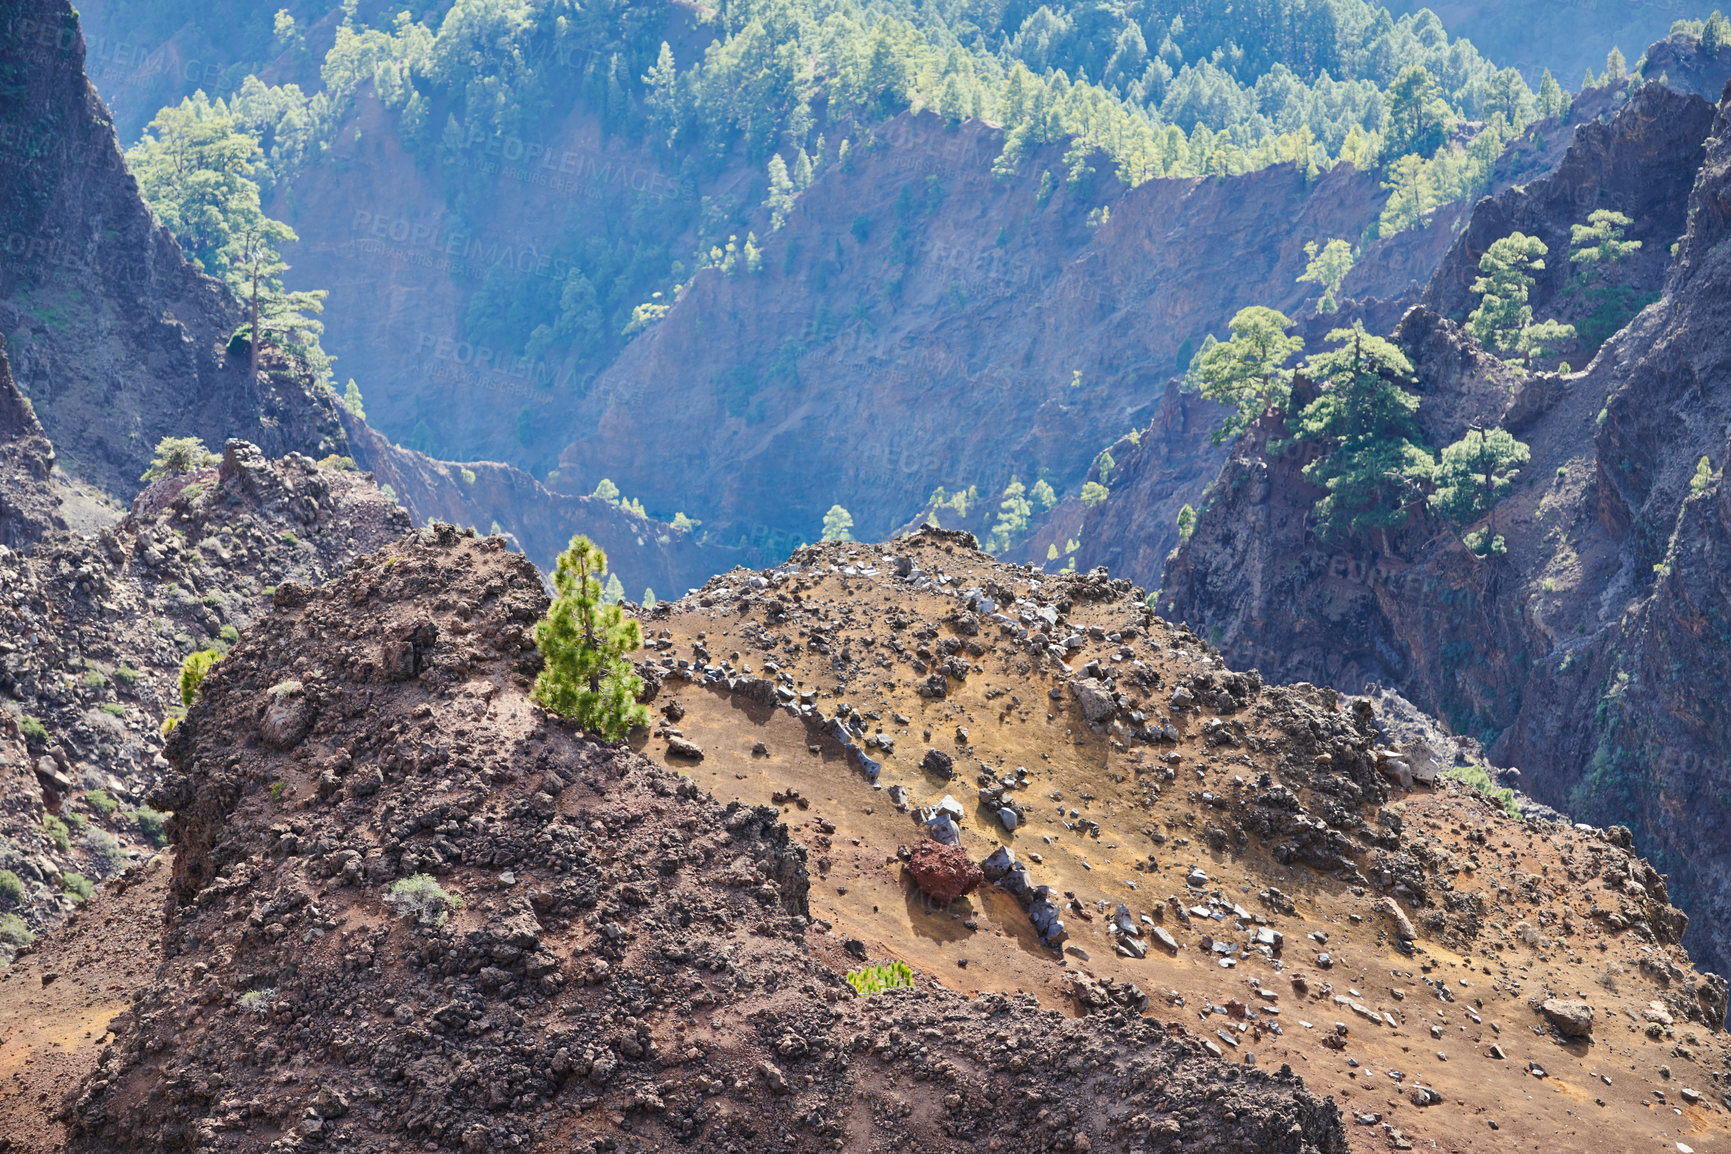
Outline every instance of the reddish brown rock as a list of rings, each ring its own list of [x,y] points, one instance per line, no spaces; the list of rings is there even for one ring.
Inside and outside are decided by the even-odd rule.
[[[933,900],[946,905],[978,888],[984,878],[979,867],[959,846],[949,846],[933,841],[925,841],[914,847],[908,863],[908,868],[920,890]]]

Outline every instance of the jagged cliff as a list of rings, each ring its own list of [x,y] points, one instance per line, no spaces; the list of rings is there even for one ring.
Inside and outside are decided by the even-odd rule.
[[[630,600],[644,601],[646,589],[672,599],[738,563],[767,564],[763,551],[703,543],[695,529],[675,526],[641,516],[617,502],[550,491],[522,469],[496,462],[448,463],[396,445],[362,422],[346,417],[354,461],[395,493],[419,524],[438,521],[508,533],[514,545],[546,572],[551,572],[558,556],[576,534],[586,535],[607,550],[610,570],[619,576]]]
[[[1216,639],[1234,658],[1274,673],[1352,687],[1383,681],[1488,745],[1498,764],[1520,767],[1523,789],[1583,820],[1629,822],[1640,846],[1673,875],[1672,893],[1693,915],[1689,941],[1711,965],[1731,957],[1726,918],[1731,852],[1721,833],[1724,781],[1731,588],[1722,472],[1727,446],[1727,258],[1718,246],[1731,215],[1731,124],[1722,105],[1700,150],[1701,109],[1648,87],[1609,132],[1583,132],[1575,155],[1551,178],[1483,203],[1425,296],[1426,301],[1459,312],[1462,278],[1487,242],[1517,227],[1551,239],[1593,207],[1637,206],[1649,236],[1629,275],[1642,288],[1664,263],[1663,296],[1607,342],[1587,370],[1567,377],[1525,374],[1489,357],[1453,322],[1424,307],[1407,315],[1396,335],[1419,369],[1420,421],[1432,446],[1447,443],[1472,423],[1501,424],[1530,446],[1533,456],[1512,496],[1494,512],[1495,530],[1508,538],[1508,556],[1478,560],[1443,525],[1422,515],[1382,541],[1324,549],[1308,532],[1308,509],[1319,494],[1299,477],[1302,455],[1268,456],[1269,424],[1237,446],[1193,537],[1169,568],[1160,602]]]
[[[0,334],[7,336],[13,373],[69,472],[118,495],[131,496],[159,437],[193,434],[214,445],[236,435],[255,441],[272,457],[297,449],[319,457],[341,449],[342,433],[331,398],[294,376],[264,375],[255,387],[243,357],[229,357],[225,346],[241,319],[240,309],[223,287],[188,264],[170,235],[156,224],[124,166],[111,121],[84,74],[84,42],[76,13],[65,0],[19,0],[0,17],[0,196]]]

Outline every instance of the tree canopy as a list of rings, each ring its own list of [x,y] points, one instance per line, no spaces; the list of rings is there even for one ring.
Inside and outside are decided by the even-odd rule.
[[[1307,242],[1304,250],[1308,260],[1305,271],[1296,279],[1300,283],[1316,283],[1324,290],[1315,308],[1318,314],[1330,313],[1338,310],[1338,294],[1342,284],[1357,258],[1350,241],[1336,238],[1319,247],[1316,241]]]
[[[1502,428],[1487,430],[1473,429],[1443,449],[1435,475],[1436,488],[1429,498],[1429,506],[1446,521],[1459,526],[1469,525],[1495,508],[1507,494],[1530,457],[1529,447]],[[1491,526],[1482,531],[1468,534],[1462,539],[1479,555],[1503,554],[1507,547]]]
[[[1238,312],[1228,324],[1232,339],[1210,345],[1198,354],[1185,383],[1206,398],[1235,407],[1223,425],[1212,433],[1215,444],[1235,436],[1272,408],[1284,411],[1291,392],[1293,371],[1286,364],[1303,349],[1303,339],[1287,334],[1293,322],[1275,309],[1253,305]]]
[[[1420,399],[1403,386],[1412,382],[1415,371],[1407,357],[1393,343],[1364,331],[1361,323],[1331,331],[1326,339],[1333,348],[1308,358],[1301,371],[1320,388],[1319,396],[1292,420],[1293,442],[1316,441],[1326,446],[1325,454],[1304,468],[1304,477],[1327,491],[1315,506],[1315,529],[1321,538],[1403,524],[1435,465],[1414,420]]]

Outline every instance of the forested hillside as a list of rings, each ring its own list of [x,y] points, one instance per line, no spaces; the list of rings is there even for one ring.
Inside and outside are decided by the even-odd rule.
[[[975,174],[1029,186],[1036,213],[1053,201],[1092,231],[1107,222],[1124,194],[1151,180],[1229,178],[1284,163],[1312,182],[1339,165],[1365,173],[1373,198],[1326,237],[1350,252],[1422,223],[1435,206],[1488,189],[1496,160],[1536,117],[1569,118],[1572,98],[1546,73],[1531,84],[1447,32],[1429,12],[1401,18],[1358,0],[1233,6],[1193,3],[1148,10],[1087,6],[748,3],[703,10],[659,2],[588,7],[481,0],[436,7],[291,5],[278,11],[224,5],[233,34],[214,44],[208,14],[168,1],[92,10],[98,43],[131,45],[133,66],[92,70],[120,93],[122,123],[144,129],[128,158],[150,202],[200,263],[248,298],[264,265],[261,323],[299,344],[316,364],[337,357],[331,385],[394,440],[440,457],[508,459],[563,487],[592,488],[611,471],[559,467],[567,446],[590,436],[599,412],[584,399],[624,352],[705,278],[764,277],[771,250],[790,268],[792,245],[771,242],[807,189],[827,173],[844,184],[874,152],[902,144],[885,126],[909,111],[1003,127],[956,164],[904,149],[894,162],[918,171],[906,195],[926,204]],[[847,321],[869,327],[874,300],[891,300],[910,258],[979,264],[972,239],[914,235],[901,205],[888,263],[831,284],[820,262],[788,288],[812,296],[815,329],[763,333],[771,345],[705,368],[705,383],[730,392]],[[651,498],[650,513],[816,534],[762,508],[706,508],[706,484]],[[996,469],[949,482],[997,486],[1019,469],[1073,491],[1082,481],[1070,452],[1010,460],[1026,428],[1005,428]],[[1152,334],[1163,355],[1192,348],[1242,301]],[[866,241],[863,217],[801,242],[843,250]],[[247,223],[258,210],[300,232],[265,233],[239,261],[226,250],[261,230]],[[1016,246],[1016,226],[994,219],[977,243]],[[885,527],[917,512],[922,493],[871,518]],[[199,92],[146,117],[143,106],[192,84]],[[809,498],[820,507],[866,499],[845,488]],[[1102,414],[1086,435],[1109,440],[1122,417]],[[1268,266],[1274,254],[1238,250],[1230,259]],[[155,68],[157,50],[199,67]],[[181,179],[188,158],[214,180]]]

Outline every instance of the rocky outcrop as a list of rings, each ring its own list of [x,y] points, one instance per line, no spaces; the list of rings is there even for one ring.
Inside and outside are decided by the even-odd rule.
[[[527,698],[537,659],[528,631],[547,605],[539,574],[498,539],[476,540],[447,527],[419,531],[301,602],[280,606],[229,656],[171,742],[162,804],[175,806],[175,862],[162,964],[65,1110],[72,1151],[154,1151],[190,1139],[209,1151],[257,1150],[265,1134],[383,1152],[409,1138],[431,1150],[472,1151],[546,1145],[729,1150],[772,1133],[794,1150],[884,1141],[906,1149],[988,1150],[1063,1143],[1070,1150],[1142,1149],[1154,1128],[1205,1148],[1282,1146],[1345,1154],[1339,1111],[1305,1092],[1292,1071],[1226,1064],[1139,1013],[1070,1021],[1002,993],[969,998],[922,978],[915,988],[855,999],[841,974],[846,955],[809,927],[806,855],[773,808],[716,802],[687,778],[581,733]],[[286,747],[248,740],[271,704],[293,694],[303,701],[308,724]],[[421,633],[432,639],[413,677],[392,681],[379,660]],[[1035,1074],[1046,1070],[1121,1104],[1110,1117],[1095,1114],[1072,1089],[1041,1091]]]
[[[1706,52],[1699,38],[1685,34],[1676,34],[1650,45],[1642,62],[1642,75],[1680,92],[1695,94],[1711,101],[1718,100],[1731,77],[1731,53],[1722,49],[1715,53]]]
[[[84,75],[84,43],[77,14],[65,0],[23,0],[0,16],[0,123],[0,245],[0,333],[8,338],[12,372],[19,390],[28,397],[68,472],[117,495],[131,496],[160,437],[195,435],[214,445],[236,435],[254,439],[272,457],[298,449],[319,458],[341,449],[342,433],[332,400],[294,374],[264,373],[256,385],[249,379],[246,356],[229,356],[227,342],[242,318],[240,308],[222,286],[187,263],[171,236],[156,223],[126,171],[110,119]]]
[[[1636,294],[1657,290],[1663,283],[1672,245],[1684,234],[1691,185],[1703,159],[1703,143],[1713,122],[1714,106],[1706,101],[1653,83],[1635,88],[1626,106],[1608,123],[1585,123],[1576,131],[1566,156],[1551,175],[1523,187],[1511,188],[1480,203],[1424,291],[1420,304],[1459,322],[1478,304],[1471,287],[1479,275],[1479,260],[1492,242],[1517,231],[1542,239],[1550,250],[1543,269],[1537,273],[1530,297],[1535,316],[1577,320],[1583,315],[1579,306],[1570,310],[1563,291],[1580,269],[1569,261],[1572,225],[1584,223],[1591,212],[1602,208],[1621,212],[1633,219],[1626,236],[1643,244],[1641,250],[1616,265],[1617,282]],[[1578,348],[1574,363],[1585,364],[1598,347]]]
[[[21,914],[34,931],[56,922],[80,896],[74,875],[98,884],[162,843],[164,815],[144,803],[166,766],[159,756],[163,720],[179,714],[181,660],[198,649],[225,651],[270,603],[273,590],[334,576],[357,550],[374,549],[409,529],[408,517],[359,474],[319,466],[297,454],[273,463],[252,443],[230,441],[219,466],[165,479],[147,488],[120,522],[93,535],[50,528],[28,552],[0,544],[0,687],[10,711],[0,717],[0,867],[18,876],[23,892],[0,912]]]
[[[1672,188],[1682,201],[1648,204],[1648,220],[1688,222],[1663,283],[1663,297],[1607,342],[1584,374],[1526,376],[1492,361],[1451,321],[1421,309],[1408,316],[1397,334],[1421,371],[1421,419],[1434,446],[1473,422],[1502,423],[1531,446],[1532,458],[1512,496],[1493,515],[1508,556],[1480,561],[1446,527],[1420,516],[1386,538],[1325,549],[1308,533],[1307,511],[1318,494],[1297,475],[1303,459],[1265,453],[1266,429],[1238,445],[1193,538],[1169,569],[1161,601],[1240,660],[1282,679],[1304,678],[1355,690],[1370,681],[1387,683],[1464,734],[1484,741],[1498,764],[1519,767],[1524,791],[1585,821],[1629,823],[1641,848],[1671,875],[1670,896],[1693,915],[1688,942],[1711,965],[1731,959],[1731,848],[1718,832],[1730,754],[1724,705],[1731,676],[1724,622],[1731,618],[1731,503],[1725,496],[1727,348],[1731,263],[1719,246],[1731,227],[1731,123],[1718,112],[1701,163],[1683,131],[1699,114],[1692,100],[1648,86],[1612,128],[1635,130],[1633,142],[1583,129],[1579,151],[1550,181],[1483,203],[1426,299],[1459,308],[1458,270],[1502,228],[1561,236],[1583,206]],[[1672,247],[1659,235],[1647,250]]]
[[[50,529],[63,527],[49,481],[56,458],[31,405],[19,393],[11,377],[4,336],[0,336],[0,545],[12,549],[26,549]]]

